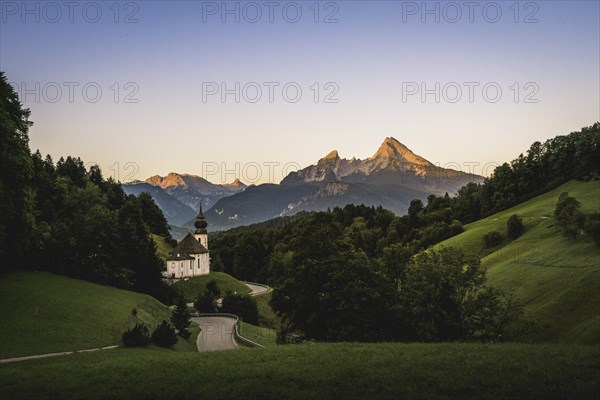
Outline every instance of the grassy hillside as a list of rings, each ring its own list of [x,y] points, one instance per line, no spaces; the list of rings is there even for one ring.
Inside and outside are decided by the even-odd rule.
[[[249,339],[265,347],[270,347],[277,346],[276,340],[277,338],[277,333],[275,330],[250,324],[242,321],[240,328],[240,335],[245,338]]]
[[[482,257],[482,263],[488,270],[489,284],[516,294],[525,305],[528,313],[539,326],[534,339],[541,340],[595,344],[600,342],[600,251],[590,238],[580,238],[576,241],[572,241],[563,236],[553,217],[554,209],[560,193],[565,191],[582,203],[581,211],[587,213],[600,211],[600,184],[596,182],[579,182],[571,181],[548,193],[474,223],[465,226],[466,231],[437,245],[464,248],[468,253]],[[517,214],[523,218],[525,233],[515,241],[506,240],[506,222],[511,214]],[[500,231],[505,237],[503,244],[490,252],[483,248],[483,235],[494,230]]]
[[[164,398],[169,399],[193,398],[330,399],[396,398],[429,399],[597,399],[599,389],[600,346],[502,344],[347,344],[314,344],[279,346],[263,349],[248,349],[208,353],[182,353],[161,349],[119,349],[3,365],[0,369],[0,383],[4,399],[87,398],[120,399]]]
[[[273,309],[270,307],[269,302],[272,296],[272,292],[268,292],[254,297],[256,301],[259,315],[259,326],[275,330],[279,329],[281,326],[281,321]]]
[[[164,319],[170,319],[170,312],[168,308],[149,296],[42,272],[20,272],[4,275],[0,279],[0,358],[6,358],[63,351],[77,350],[105,346],[120,343],[122,331],[140,321],[152,328]]]
[[[172,252],[173,248],[166,242],[165,238],[159,235],[153,234],[152,233],[152,237],[157,246],[157,254],[163,261],[164,262],[165,261],[167,256]]]
[[[249,293],[250,289],[242,282],[223,272],[211,272],[209,275],[201,276],[179,281],[173,285],[178,290],[180,290],[187,302],[192,302],[199,294],[203,294],[206,289],[206,284],[213,279],[217,281],[218,286],[221,291],[222,296],[228,291],[240,293]]]

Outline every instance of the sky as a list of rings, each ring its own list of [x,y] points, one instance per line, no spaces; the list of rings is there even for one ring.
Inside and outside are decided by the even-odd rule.
[[[31,113],[30,147],[54,158],[70,155],[81,157],[88,164],[99,164],[104,174],[125,182],[175,172],[199,175],[217,184],[240,179],[246,183],[279,182],[287,173],[312,164],[335,148],[342,157],[367,158],[373,154],[389,135],[435,164],[489,176],[497,164],[512,160],[534,143],[577,130],[600,120],[600,1],[417,1],[172,1],[49,1],[1,1],[0,6],[0,67]]]

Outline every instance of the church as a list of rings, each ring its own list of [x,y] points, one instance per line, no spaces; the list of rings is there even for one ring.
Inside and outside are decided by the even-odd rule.
[[[188,233],[184,239],[177,245],[166,259],[166,274],[168,278],[184,278],[204,275],[208,275],[210,271],[210,260],[208,246],[207,224],[201,208],[194,224],[195,228],[194,234]]]

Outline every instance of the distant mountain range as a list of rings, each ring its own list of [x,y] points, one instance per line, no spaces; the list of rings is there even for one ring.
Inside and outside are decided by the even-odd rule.
[[[341,158],[335,149],[315,164],[288,175],[278,184],[264,184],[256,186],[246,186],[237,180],[229,185],[215,185],[200,177],[172,173],[165,177],[154,176],[143,182],[137,182],[123,186],[127,193],[137,193],[149,190],[171,224],[192,227],[200,199],[211,230],[220,230],[263,221],[280,216],[292,215],[300,211],[316,211],[352,203],[373,206],[382,206],[398,214],[405,214],[412,199],[426,200],[429,194],[441,195],[445,193],[454,194],[468,182],[482,182],[483,177],[437,166],[413,152],[394,138],[387,137],[373,156],[364,160]]]
[[[201,177],[188,174],[169,173],[166,177],[155,175],[143,181],[135,181],[122,186],[127,194],[138,194],[142,192],[149,192],[162,210],[171,225],[180,226],[195,218],[199,210],[200,202],[204,210],[210,209],[218,200],[242,191],[247,187],[237,179],[233,183],[222,185],[214,184]]]

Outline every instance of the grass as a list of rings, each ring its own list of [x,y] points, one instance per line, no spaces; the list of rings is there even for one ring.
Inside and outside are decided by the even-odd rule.
[[[271,298],[272,292],[266,292],[268,293],[261,294],[254,297],[256,301],[259,314],[259,326],[267,328],[274,330],[278,330],[282,324],[280,319],[269,305],[269,302]]]
[[[466,231],[435,246],[460,247],[472,255],[482,257],[482,265],[487,268],[489,284],[515,294],[524,303],[526,312],[539,328],[530,338],[534,340],[594,344],[600,343],[600,251],[589,237],[572,241],[563,236],[554,219],[553,212],[560,193],[566,191],[581,202],[583,213],[600,212],[600,185],[596,182],[581,182],[571,181],[552,191],[492,216],[465,226]],[[491,252],[484,250],[482,238],[485,233],[496,230],[506,235],[506,222],[511,214],[522,216],[525,227],[524,235],[513,241],[506,240]]]
[[[157,254],[165,263],[165,261],[167,257],[173,250],[173,248],[166,242],[165,238],[159,235],[153,234],[151,234],[153,239],[156,244],[157,248]]]
[[[173,350],[180,352],[198,352],[197,342],[197,338],[200,332],[200,326],[192,321],[189,327],[191,334],[187,339],[182,339],[184,338],[178,336],[178,342],[173,346]]]
[[[183,353],[162,349],[121,349],[3,365],[0,371],[0,383],[4,399],[47,399],[51,398],[130,399],[162,398],[169,399],[221,398],[302,399],[342,398],[347,399],[407,398],[418,399],[597,399],[599,390],[600,346],[511,344],[346,344],[313,344],[278,346],[273,348],[207,353]]]
[[[169,320],[170,312],[168,308],[149,296],[51,274],[46,272],[18,272],[4,275],[0,279],[0,358],[7,358],[56,352],[78,350],[120,344],[122,333],[128,328],[139,322],[146,324],[151,330],[164,319]]]
[[[276,343],[277,333],[275,330],[250,324],[249,323],[241,322],[240,331],[241,336],[261,345],[265,347],[272,347],[277,345]]]
[[[206,284],[213,279],[217,281],[218,286],[221,291],[221,295],[223,295],[228,291],[246,294],[250,292],[250,288],[242,282],[223,272],[211,272],[209,275],[194,277],[187,280],[181,280],[174,284],[173,286],[181,292],[187,302],[193,302],[199,294],[203,294],[206,290]]]

